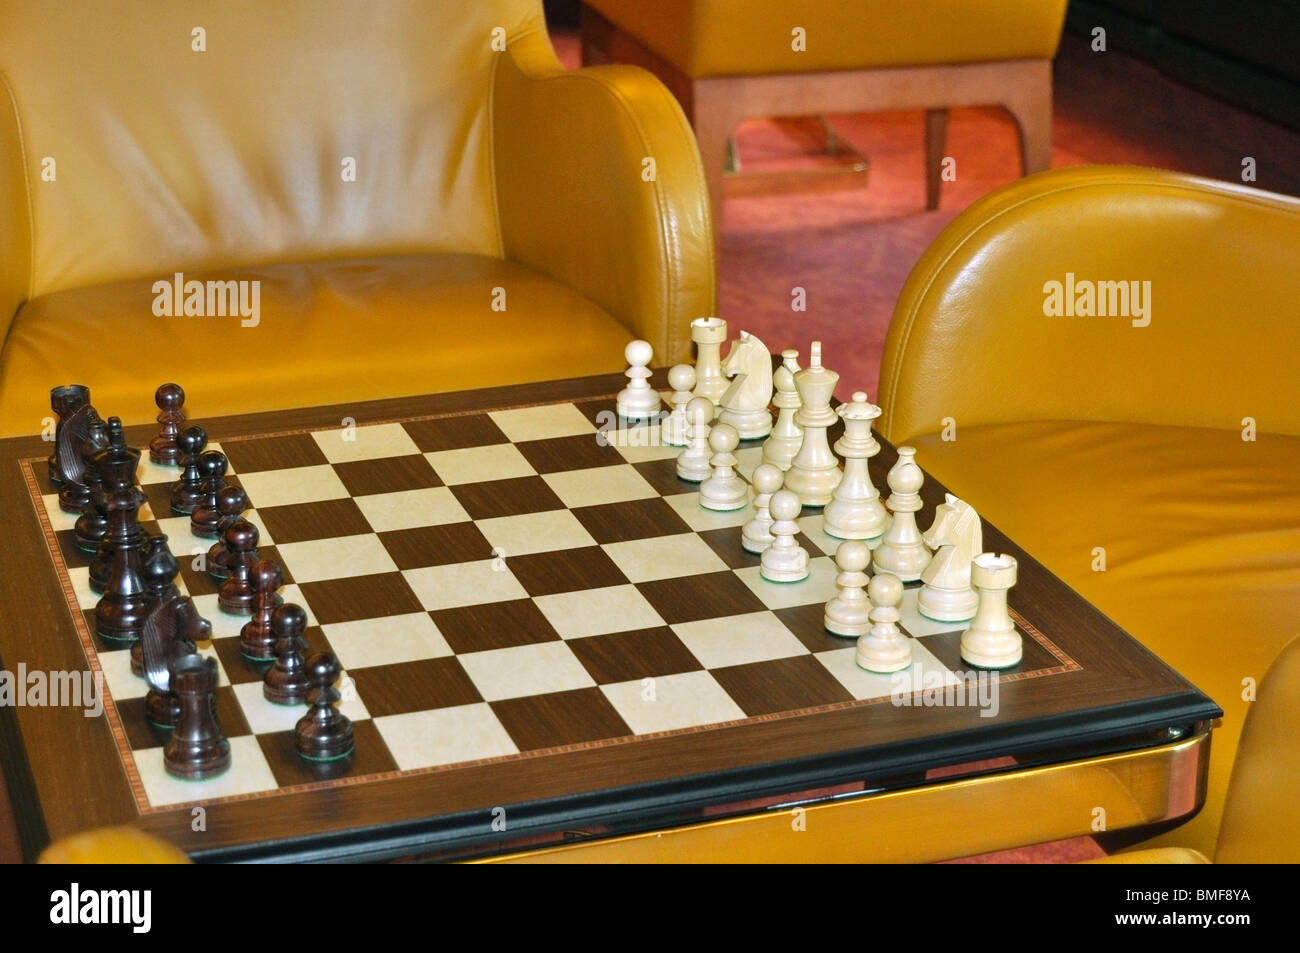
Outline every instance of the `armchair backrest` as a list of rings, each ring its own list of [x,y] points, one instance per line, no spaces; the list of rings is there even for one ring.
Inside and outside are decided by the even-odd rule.
[[[1246,717],[1231,776],[1215,857],[1215,863],[1300,863],[1300,740],[1295,729],[1300,722],[1300,639],[1294,639],[1282,651],[1257,686],[1257,694]]]
[[[183,270],[351,254],[447,251],[500,255],[501,245],[492,185],[489,119],[491,76],[500,40],[545,29],[540,0],[166,0],[0,0],[0,110],[16,113],[30,205],[32,248],[29,296],[100,282]]]
[[[956,217],[922,256],[901,291],[886,343],[880,382],[881,431],[896,442],[943,430],[945,417],[962,426],[1050,420],[1098,421],[1241,429],[1249,416],[1259,432],[1300,435],[1300,200],[1237,185],[1152,169],[1099,166],[1061,169],[1029,177],[984,198]]]

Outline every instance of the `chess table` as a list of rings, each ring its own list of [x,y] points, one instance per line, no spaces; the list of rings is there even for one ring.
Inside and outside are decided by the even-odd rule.
[[[199,860],[527,859],[532,860],[933,860],[1186,818],[1201,806],[1215,705],[987,522],[984,548],[1016,557],[1020,576],[1008,602],[1025,646],[1023,662],[977,691],[957,650],[962,626],[932,624],[916,613],[914,585],[904,595],[902,627],[914,641],[914,664],[905,681],[856,668],[854,642],[823,630],[822,607],[835,590],[834,540],[821,531],[820,512],[804,509],[798,540],[812,555],[810,579],[789,585],[766,582],[739,539],[747,514],[703,511],[653,425],[619,426],[612,413],[619,375],[231,418],[203,419],[203,394],[190,394],[191,417],[230,458],[230,480],[247,490],[265,556],[284,566],[284,598],[308,609],[310,647],[334,651],[343,666],[341,710],[355,723],[356,753],[341,762],[306,762],[293,750],[293,725],[304,709],[265,702],[258,668],[238,653],[239,619],[217,609],[215,584],[192,560],[209,546],[166,503],[177,470],[142,463],[143,528],[166,533],[183,569],[178,583],[213,624],[213,640],[198,647],[219,664],[215,713],[232,747],[232,768],[209,781],[179,781],[162,770],[163,734],[143,717],[144,682],[130,673],[128,647],[96,636],[87,566],[45,473],[50,444],[37,437],[1,441],[0,668],[16,673],[89,672],[106,686],[102,716],[68,705],[0,707],[0,752],[26,855],[79,830],[128,823],[171,841]],[[927,526],[946,488],[927,479],[919,525]],[[878,487],[896,454],[886,442],[871,471]],[[762,448],[741,448],[739,472],[751,474]],[[142,447],[156,428],[133,427],[127,438]]]

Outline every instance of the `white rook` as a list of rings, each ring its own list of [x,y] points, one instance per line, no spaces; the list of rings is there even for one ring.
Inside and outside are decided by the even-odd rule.
[[[960,653],[963,660],[977,668],[1002,669],[1015,666],[1021,661],[1023,652],[1022,638],[1016,631],[1007,607],[1007,592],[1016,583],[1018,565],[1013,556],[990,553],[982,553],[973,560],[971,575],[973,584],[979,593],[979,607],[969,628],[963,632],[960,643]]]

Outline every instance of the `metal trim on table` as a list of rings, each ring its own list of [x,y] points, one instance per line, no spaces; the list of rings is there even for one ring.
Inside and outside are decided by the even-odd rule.
[[[1070,763],[1032,768],[732,818],[672,829],[553,847],[476,860],[470,863],[687,863],[694,862],[823,863],[925,863],[979,854],[1096,833],[1097,807],[1104,810],[1105,831],[1129,829],[1192,816],[1204,803],[1210,750],[1210,728],[1205,727],[1191,737],[1165,746],[1096,757]]]

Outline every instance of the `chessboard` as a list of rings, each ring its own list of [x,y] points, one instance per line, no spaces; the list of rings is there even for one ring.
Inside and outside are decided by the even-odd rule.
[[[63,512],[38,460],[26,472],[89,662],[103,674],[116,741],[141,812],[231,797],[269,797],[299,789],[551,753],[573,746],[598,747],[815,711],[888,705],[899,689],[955,687],[969,668],[959,660],[960,624],[936,624],[917,613],[915,586],[904,595],[902,629],[915,640],[913,669],[903,678],[866,672],[855,664],[855,641],[831,635],[822,626],[824,604],[836,593],[833,553],[841,541],[822,533],[819,511],[802,516],[798,541],[812,555],[809,578],[800,583],[769,583],[739,537],[750,508],[720,514],[700,507],[697,488],[674,473],[678,448],[660,445],[657,423],[622,422],[599,400],[251,437],[229,435],[208,445],[230,459],[227,482],[244,488],[252,508],[244,517],[260,529],[260,555],[284,568],[283,599],[306,608],[310,649],[333,652],[343,666],[341,711],[353,721],[357,753],[342,767],[306,763],[294,752],[292,732],[304,708],[274,704],[262,697],[262,666],[239,654],[239,630],[248,619],[218,609],[217,583],[202,567],[211,540],[192,536],[189,517],[173,515],[168,502],[178,469],[143,461],[141,526],[148,534],[165,533],[182,567],[180,588],[212,624],[212,640],[198,647],[218,663],[217,718],[232,747],[232,769],[207,781],[177,780],[162,769],[166,733],[144,715],[145,680],[131,672],[129,646],[96,638],[88,555],[74,545],[73,516]],[[1001,679],[1047,678],[1080,667],[1021,615],[1026,659]],[[763,453],[757,444],[740,451],[739,473],[747,478]]]
[[[1022,560],[1021,579],[1008,601],[1025,646],[1021,664],[998,674],[1000,712],[943,702],[943,689],[972,684],[958,648],[963,625],[930,622],[916,611],[916,586],[904,592],[901,627],[914,643],[912,669],[891,676],[867,672],[855,665],[855,641],[824,630],[823,606],[835,593],[834,539],[822,532],[820,511],[805,508],[797,540],[812,555],[810,577],[799,583],[768,583],[739,538],[750,509],[718,514],[699,506],[698,487],[675,476],[676,448],[659,445],[657,424],[622,421],[595,378],[580,388],[505,389],[403,407],[401,414],[343,409],[297,414],[313,423],[272,430],[263,414],[251,428],[209,423],[210,444],[229,458],[228,482],[246,490],[263,557],[283,566],[282,598],[306,608],[310,651],[332,651],[342,665],[340,710],[354,722],[355,752],[339,762],[308,761],[295,752],[293,728],[305,708],[272,704],[262,696],[262,666],[240,655],[238,634],[247,618],[225,614],[201,558],[213,541],[196,537],[168,503],[178,469],[141,462],[142,529],[166,535],[182,570],[177,584],[212,624],[212,639],[197,646],[218,668],[215,714],[231,747],[231,768],[210,780],[180,780],[163,770],[164,733],[144,717],[145,680],[131,673],[128,647],[96,636],[88,556],[73,544],[73,517],[61,511],[42,456],[24,456],[20,468],[80,649],[106,687],[105,719],[136,815],[182,841],[193,804],[243,819],[228,844],[250,841],[258,818],[285,818],[282,837],[432,817],[444,818],[448,840],[502,839],[490,826],[501,805],[550,804],[544,825],[560,830],[613,818],[623,793],[694,807],[815,786],[817,782],[947,764],[1061,741],[1060,713],[1100,705],[1114,708],[1158,689],[1176,695],[1188,689],[1172,672],[1114,699],[1097,696],[1105,639],[1129,639],[990,526],[986,540]],[[762,457],[758,443],[740,449],[738,471],[747,479]],[[708,777],[735,781],[683,796],[684,779]],[[887,443],[871,467],[878,486],[896,457]],[[925,525],[945,489],[926,487]],[[1037,732],[1042,720],[1054,720],[1051,737]],[[1046,611],[1055,598],[1069,611]],[[222,839],[188,845],[202,851]]]

